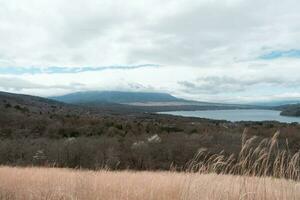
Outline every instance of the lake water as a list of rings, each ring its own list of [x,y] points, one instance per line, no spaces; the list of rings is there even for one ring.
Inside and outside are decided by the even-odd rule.
[[[178,111],[164,112],[160,112],[160,114],[168,114],[180,116],[193,117],[205,118],[210,119],[221,120],[225,120],[234,122],[241,121],[276,121],[288,123],[296,122],[300,123],[300,117],[292,117],[280,116],[280,111],[270,110],[247,109],[246,109],[238,109],[234,110],[217,110],[195,111]]]

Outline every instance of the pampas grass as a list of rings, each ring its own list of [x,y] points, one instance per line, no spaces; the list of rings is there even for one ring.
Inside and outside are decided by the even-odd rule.
[[[300,180],[300,151],[293,153],[291,153],[288,147],[288,141],[283,147],[279,147],[278,138],[280,133],[277,131],[271,139],[266,138],[260,141],[259,142],[257,137],[251,137],[247,139],[247,131],[245,130],[242,137],[242,144],[240,153],[237,155],[232,154],[228,156],[223,151],[218,154],[211,154],[205,150],[201,149],[192,160],[188,164],[187,170],[193,172],[206,173],[229,174],[235,175],[267,177],[268,176],[280,178],[290,179],[298,181]]]

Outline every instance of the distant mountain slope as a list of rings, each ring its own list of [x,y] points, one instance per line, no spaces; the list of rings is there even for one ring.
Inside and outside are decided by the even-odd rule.
[[[40,117],[43,115],[54,115],[61,114],[65,115],[67,113],[71,114],[74,113],[79,113],[82,109],[76,106],[69,105],[62,102],[57,101],[45,98],[34,96],[20,94],[16,94],[4,92],[0,92],[0,112],[1,116],[5,116],[7,118],[17,119],[17,116],[21,117],[28,116],[35,117],[33,116]]]
[[[209,102],[192,101],[178,98],[166,93],[144,92],[131,92],[109,91],[91,91],[89,92],[81,92],[73,93],[61,96],[51,97],[52,99],[63,102],[68,103],[82,105],[99,109],[113,111],[129,113],[136,112],[151,112],[174,111],[178,111],[183,110],[187,111],[204,110],[227,109],[245,109],[262,108],[266,108],[261,106],[234,104],[213,103]]]
[[[278,106],[284,106],[293,104],[297,104],[300,103],[300,100],[276,100],[272,101],[260,102],[251,103],[253,104],[263,106],[278,107],[276,106],[280,107]]]
[[[285,105],[277,107],[277,109],[282,111],[281,114],[281,115],[286,116],[293,116],[300,117],[300,103],[298,104],[293,104]]]
[[[161,93],[139,92],[130,92],[110,91],[92,91],[88,92],[81,92],[73,93],[61,96],[51,97],[51,99],[67,103],[95,103],[99,102],[122,103],[145,102],[185,102],[185,100],[177,98],[169,94],[165,93]]]
[[[45,98],[27,95],[19,94],[8,93],[4,92],[0,92],[0,105],[3,104],[7,107],[14,106],[18,106],[25,107],[28,109],[32,109],[36,111],[49,110],[54,107],[60,107],[66,104],[64,104],[64,103]]]
[[[5,92],[1,92],[0,90],[0,101],[5,102],[13,103],[18,104],[22,104],[28,106],[43,106],[48,105],[49,107],[50,103],[52,105],[65,105],[64,103],[57,101],[51,99],[34,96],[29,95],[17,94]]]

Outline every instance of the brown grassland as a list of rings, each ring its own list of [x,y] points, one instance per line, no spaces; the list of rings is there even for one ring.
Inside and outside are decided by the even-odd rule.
[[[174,172],[135,172],[127,171],[115,172],[100,170],[102,171],[85,171],[65,169],[47,168],[26,168],[0,167],[0,199],[10,200],[15,199],[33,200],[80,199],[119,200],[127,199],[134,200],[161,200],[168,199],[175,200],[179,199],[194,200],[198,199],[213,200],[217,199],[228,200],[238,200],[242,199],[249,200],[300,200],[300,183],[295,181],[268,177],[255,177],[209,174],[182,173]]]

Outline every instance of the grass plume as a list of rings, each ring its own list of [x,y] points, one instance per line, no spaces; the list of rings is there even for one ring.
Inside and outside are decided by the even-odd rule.
[[[203,173],[208,173],[227,174],[249,176],[270,176],[280,178],[291,179],[299,181],[300,179],[300,151],[293,153],[291,153],[288,147],[288,141],[283,147],[279,147],[278,141],[279,131],[275,133],[271,139],[266,138],[260,141],[259,142],[256,136],[248,138],[245,130],[242,137],[242,144],[240,152],[238,155],[230,154],[232,155],[226,155],[223,151],[217,154],[211,154],[204,149],[200,149],[194,158],[188,163],[187,167],[188,171]]]

